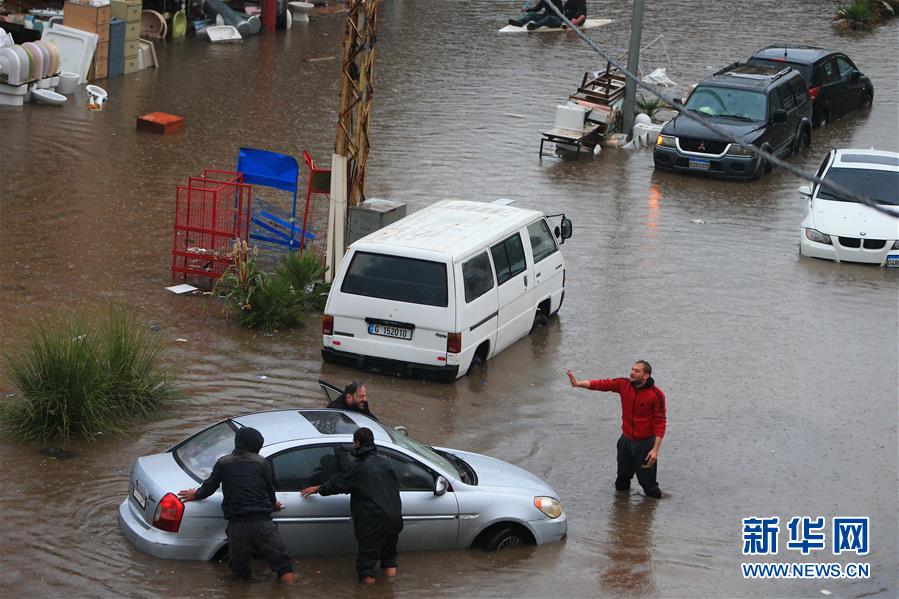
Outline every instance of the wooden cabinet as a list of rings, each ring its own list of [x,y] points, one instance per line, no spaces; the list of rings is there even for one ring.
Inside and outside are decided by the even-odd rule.
[[[139,45],[138,41],[140,34],[141,22],[142,0],[111,0],[111,13],[113,17],[125,19],[125,50],[124,73],[127,74],[138,71],[138,59]]]
[[[111,13],[110,6],[96,7],[69,0],[64,4],[64,25],[99,35],[98,41],[91,69],[87,78],[91,80],[105,78],[107,74],[108,48],[109,38],[109,24]]]

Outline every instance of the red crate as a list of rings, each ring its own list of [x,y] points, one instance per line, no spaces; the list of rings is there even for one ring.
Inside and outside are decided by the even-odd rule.
[[[172,268],[171,272],[173,279],[180,273],[182,280],[193,279],[203,286],[211,287],[230,265],[232,248],[235,242],[248,240],[252,193],[252,186],[243,183],[243,175],[236,172],[206,169],[201,177],[190,177],[187,185],[178,185],[176,194]]]

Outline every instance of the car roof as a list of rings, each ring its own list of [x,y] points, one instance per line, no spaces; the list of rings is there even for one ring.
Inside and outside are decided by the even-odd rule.
[[[351,435],[355,429],[364,426],[371,429],[376,441],[390,441],[389,435],[380,423],[360,413],[343,410],[323,408],[313,409],[280,410],[254,413],[234,417],[230,419],[242,427],[251,427],[257,429],[264,437],[264,447],[288,441],[325,438]],[[313,422],[328,431],[323,433]]]
[[[734,63],[720,70],[710,77],[702,81],[699,85],[712,85],[720,87],[741,88],[762,91],[781,79],[789,80],[791,72],[799,75],[798,71],[786,65],[774,65],[743,63]]]
[[[784,59],[798,63],[811,64],[822,58],[830,55],[839,53],[832,50],[810,46],[800,45],[772,45],[759,50],[752,55],[753,58],[780,59]],[[787,56],[784,56],[785,48]]]
[[[391,248],[402,248],[427,252],[451,257],[454,261],[469,255],[494,239],[498,240],[543,216],[539,211],[492,203],[456,200],[444,200],[427,207],[372,233],[352,244],[353,248],[362,251],[375,251]]]
[[[835,151],[834,159],[830,168],[844,168],[877,170],[899,172],[899,152],[884,151],[869,149],[840,149]]]

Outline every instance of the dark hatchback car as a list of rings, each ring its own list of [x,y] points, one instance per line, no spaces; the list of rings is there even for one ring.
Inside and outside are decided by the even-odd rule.
[[[770,170],[770,165],[754,151],[757,147],[779,156],[784,156],[794,151],[799,152],[808,147],[811,141],[811,103],[806,85],[799,72],[787,66],[753,65],[734,63],[699,83],[681,107],[681,113],[662,128],[654,149],[654,164],[656,169],[709,175],[728,179],[757,179]],[[685,115],[684,110],[705,118],[712,124],[740,142],[734,143]]]
[[[770,46],[756,52],[749,60],[749,64],[766,65],[786,65],[798,70],[808,86],[813,108],[813,125],[817,127],[861,108],[869,107],[873,102],[874,88],[872,83],[845,54],[830,50],[808,46],[795,45],[791,46]]]

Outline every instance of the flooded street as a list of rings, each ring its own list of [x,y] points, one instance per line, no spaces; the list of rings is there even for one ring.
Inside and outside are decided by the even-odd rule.
[[[440,199],[515,199],[518,206],[568,214],[575,234],[564,246],[568,287],[559,317],[487,362],[476,374],[449,384],[398,379],[322,364],[319,318],[291,332],[261,335],[220,319],[204,299],[168,293],[175,186],[209,168],[234,169],[238,146],[251,146],[301,156],[304,149],[327,166],[334,144],[343,19],[340,15],[232,45],[213,45],[193,39],[157,46],[161,68],[102,82],[111,99],[99,113],[86,110],[84,89],[62,108],[33,105],[1,111],[0,340],[7,351],[33,319],[96,312],[112,301],[122,302],[163,335],[175,374],[195,391],[154,421],[140,424],[127,436],[71,445],[80,456],[64,462],[39,453],[40,445],[0,440],[0,587],[6,596],[293,596],[319,594],[373,597],[819,596],[822,588],[839,597],[895,596],[897,585],[897,394],[899,271],[799,258],[802,181],[780,171],[747,185],[653,172],[651,149],[633,153],[611,149],[573,162],[538,157],[539,131],[551,128],[554,107],[574,91],[584,72],[606,66],[587,45],[568,34],[502,35],[495,33],[521,2],[442,3],[395,0],[381,3],[367,196],[406,202],[410,212]],[[374,413],[425,442],[493,455],[535,473],[558,491],[570,521],[567,541],[495,554],[472,551],[400,554],[400,577],[363,589],[354,581],[351,556],[297,560],[298,586],[285,590],[267,572],[251,584],[238,584],[223,563],[164,561],[140,553],[120,534],[116,517],[136,457],[161,451],[219,419],[251,411],[324,405],[316,380],[365,380]],[[682,88],[768,44],[789,41],[843,50],[875,86],[874,107],[814,131],[811,152],[788,159],[813,173],[828,148],[899,149],[899,19],[865,34],[837,36],[830,26],[833,4],[819,1],[734,3],[647,3],[643,41],[663,33],[671,62],[666,71]],[[870,516],[871,554],[849,560],[871,563],[870,580],[743,580],[741,519],[773,514],[784,523],[795,516]],[[635,483],[629,498],[614,493],[615,447],[621,427],[618,396],[570,388],[563,369],[571,368],[580,379],[624,376],[639,357],[653,363],[653,376],[668,398],[668,430],[658,463],[663,500],[645,500]],[[631,4],[590,3],[591,17],[612,17],[613,24],[587,33],[617,56],[627,48]],[[185,116],[185,131],[165,138],[135,131],[135,117],[155,110]],[[846,562],[828,551],[816,556],[782,551],[770,561]],[[0,394],[13,392],[5,373],[0,373]]]

